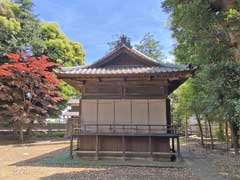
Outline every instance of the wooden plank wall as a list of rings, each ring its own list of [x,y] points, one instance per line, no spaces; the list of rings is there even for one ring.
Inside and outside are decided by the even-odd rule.
[[[85,84],[85,89],[83,95],[82,93],[82,98],[89,99],[109,99],[130,98],[142,98],[140,99],[149,98],[153,99],[156,98],[162,98],[167,96],[167,87],[162,84],[159,82],[145,81],[147,82],[126,81],[128,82],[122,81],[117,82],[119,83],[109,81],[109,82],[104,81],[106,82],[89,82]]]

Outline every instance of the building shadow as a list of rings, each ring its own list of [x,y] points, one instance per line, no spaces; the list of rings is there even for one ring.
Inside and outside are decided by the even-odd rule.
[[[36,142],[42,142],[41,144],[45,144],[43,143],[44,141],[53,142],[57,142],[52,145],[59,143],[64,143],[64,141],[69,141],[69,138],[59,137],[50,137],[52,136],[46,137],[36,137],[34,136],[30,137],[26,137],[24,140],[23,144],[21,143],[17,137],[12,134],[0,134],[0,146],[10,145],[14,145],[14,147],[19,147],[24,145],[25,146],[39,146],[40,144],[33,144]],[[48,145],[50,145],[49,143]]]
[[[56,150],[43,154],[40,155],[26,160],[20,161],[16,163],[9,165],[12,166],[34,166],[51,167],[58,167],[61,166],[56,163],[43,163],[46,162],[50,159],[54,158],[55,156],[63,153],[67,153],[69,149],[68,147],[64,148],[63,148]]]

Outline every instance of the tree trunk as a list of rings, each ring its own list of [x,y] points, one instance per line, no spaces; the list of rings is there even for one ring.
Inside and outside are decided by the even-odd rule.
[[[227,145],[227,151],[229,151],[229,138],[228,125],[228,121],[226,121],[225,124],[225,137]]]
[[[204,142],[203,131],[201,123],[201,120],[198,114],[198,113],[195,112],[196,117],[199,129],[201,141],[201,145],[204,146]]]
[[[230,43],[229,45],[232,50],[233,55],[236,61],[236,62],[240,62],[240,50],[239,52],[240,44],[240,33],[237,26],[238,26],[238,22],[234,19],[233,20],[225,21],[224,22],[222,25],[223,28],[225,29],[229,29],[228,32],[229,37],[230,41]],[[216,1],[224,11],[227,11],[232,8],[237,8],[236,5],[236,4],[238,0],[216,0]],[[238,15],[239,17],[239,12]]]
[[[26,135],[28,136],[32,136],[32,130],[34,122],[35,121],[31,121],[29,124],[29,125],[26,131]]]
[[[232,142],[233,147],[236,155],[239,155],[239,143],[238,132],[239,128],[237,127],[236,123],[232,122],[230,122],[231,128]]]
[[[211,149],[214,149],[214,142],[212,130],[211,122],[207,116],[207,119],[209,130],[211,142]]]
[[[22,144],[24,140],[23,133],[23,128],[20,122],[19,129],[19,139],[21,142]]]
[[[186,116],[185,125],[185,140],[187,143],[188,137],[188,118]]]

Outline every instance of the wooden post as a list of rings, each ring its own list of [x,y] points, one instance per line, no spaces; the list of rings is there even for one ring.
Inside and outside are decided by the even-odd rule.
[[[73,135],[71,135],[70,142],[70,158],[73,159]]]
[[[187,142],[185,142],[187,145],[188,135],[188,118],[186,116],[185,123],[185,141]]]
[[[113,125],[117,124],[116,123],[116,119],[115,121],[116,117],[114,116],[116,116],[116,112],[115,108],[116,104],[115,106],[115,100],[113,100]],[[113,129],[111,129],[114,134],[115,132],[115,128]]]
[[[149,142],[148,140],[149,144],[147,145],[149,145],[148,149],[150,154],[150,156],[153,160],[152,144],[152,138],[153,137],[149,136]]]
[[[95,159],[98,160],[99,159],[98,155],[99,147],[99,138],[97,134],[96,137],[96,145],[95,143],[96,148],[95,146],[96,150],[95,148],[96,152]]]
[[[178,136],[177,139],[177,156],[180,160],[181,157],[180,150],[180,141]]]
[[[148,115],[147,113],[148,117],[147,115],[148,120],[147,118],[148,122],[148,125],[150,125],[150,107],[149,102],[150,104],[149,99],[147,99],[147,105]]]
[[[77,148],[79,151],[80,147],[80,136],[77,136]]]
[[[130,119],[131,117],[130,122],[131,120],[130,124],[132,125],[133,120],[132,109],[132,98],[130,101],[130,116],[131,114]],[[133,128],[132,131],[134,131]]]
[[[97,134],[99,130],[98,128],[98,125],[99,121],[98,123],[99,119],[99,100],[97,98],[97,120],[96,118],[97,124],[97,128],[96,126],[97,130],[96,128]]]
[[[81,124],[82,124],[81,120],[82,106],[82,101],[80,97],[79,104],[79,113],[78,126],[79,130],[78,128],[78,135],[80,133],[81,129]]]
[[[122,154],[123,160],[126,160],[126,151],[125,140],[125,136],[122,136]]]
[[[172,123],[171,122],[171,113],[170,100],[168,97],[166,100],[166,111],[167,125],[167,133],[173,133],[170,131],[172,130],[168,128],[170,127]]]
[[[172,138],[172,152],[175,152],[175,145],[174,138]]]

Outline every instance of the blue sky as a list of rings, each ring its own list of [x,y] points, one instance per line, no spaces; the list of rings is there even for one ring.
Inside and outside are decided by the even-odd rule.
[[[128,35],[131,39],[132,44],[134,44],[140,40],[141,40],[145,33],[149,32],[154,35],[157,40],[159,40],[163,48],[163,51],[168,60],[173,58],[171,54],[173,47],[174,41],[171,37],[171,31],[166,27],[166,23],[168,16],[161,8],[161,0],[115,0],[33,0],[34,4],[35,4],[34,11],[42,20],[56,22],[60,25],[61,30],[67,35],[69,39],[82,43],[86,54],[86,63],[89,64],[105,55],[108,50],[107,42],[109,42],[117,38],[115,36],[123,33]]]

